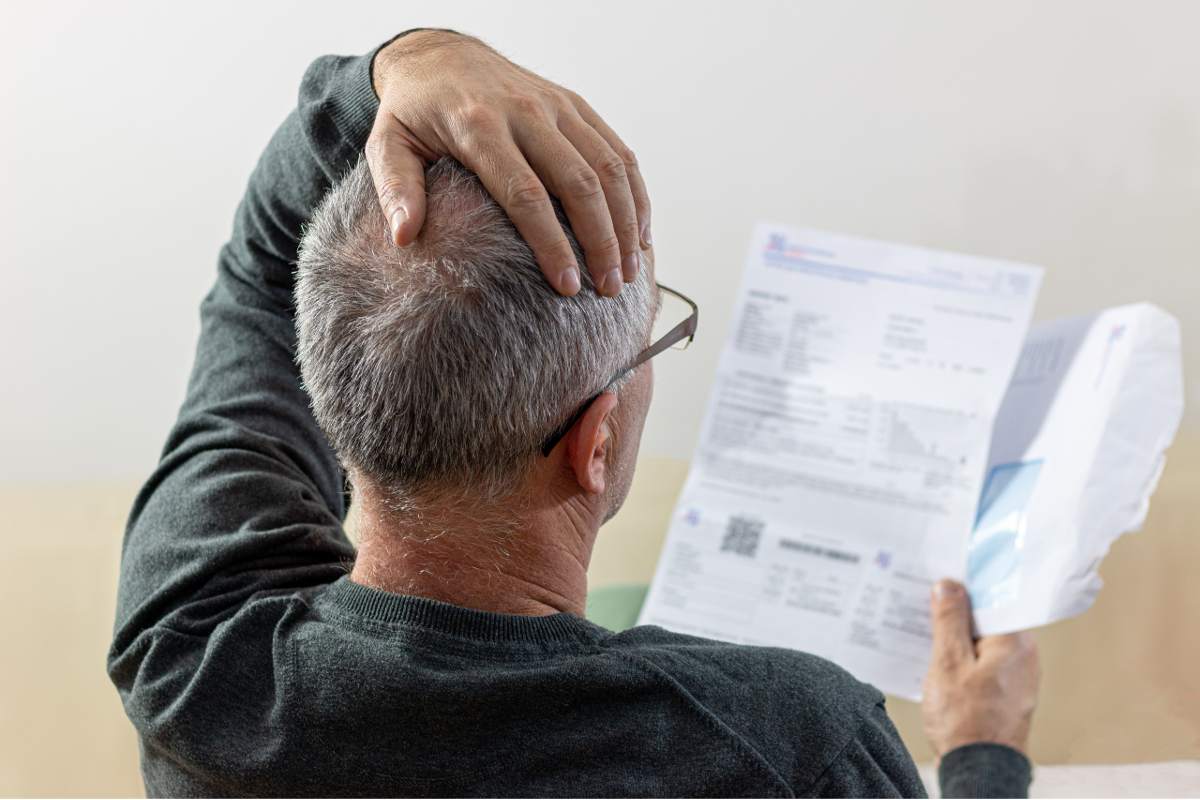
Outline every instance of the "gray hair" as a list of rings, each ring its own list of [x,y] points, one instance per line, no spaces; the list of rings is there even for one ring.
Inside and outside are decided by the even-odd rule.
[[[579,294],[561,297],[546,282],[529,247],[475,176],[455,161],[443,158],[427,169],[428,213],[419,239],[407,248],[395,248],[363,159],[332,188],[316,212],[301,241],[297,285],[298,360],[315,416],[344,464],[403,501],[430,491],[450,490],[493,499],[514,492],[524,480],[542,442],[646,346],[657,300],[646,268],[614,298],[599,297],[585,269]],[[560,210],[559,216],[581,266],[584,262],[579,246]]]

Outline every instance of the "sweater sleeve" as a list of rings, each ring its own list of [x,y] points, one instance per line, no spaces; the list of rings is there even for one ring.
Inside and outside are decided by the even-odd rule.
[[[975,743],[954,749],[943,757],[937,769],[942,798],[1027,798],[1033,770],[1029,761],[1021,752],[1010,747],[993,743]]]
[[[232,235],[220,252],[215,283],[200,307],[201,331],[185,399],[157,466],[134,502],[123,543],[115,632],[109,655],[110,675],[124,693],[139,669],[134,644],[149,631],[165,628],[188,635],[205,637],[253,594],[285,591],[330,582],[343,573],[355,552],[342,530],[344,477],[338,461],[314,419],[295,364],[296,337],[293,318],[293,270],[302,227],[333,181],[358,160],[378,106],[370,75],[374,52],[360,57],[320,57],[303,77],[298,106],[276,131],[253,172],[234,219]]]
[[[926,797],[927,793],[912,758],[886,712],[885,705],[880,701],[861,722],[855,736],[843,747],[836,760],[827,767],[820,780],[803,794],[818,797]]]
[[[913,761],[881,702],[861,725],[856,736],[848,743],[811,791],[814,797],[925,797],[927,792]],[[1027,758],[1015,749],[995,743],[976,743],[957,748],[943,756],[938,769],[939,787],[943,798],[1027,798],[1031,779],[1031,766]]]

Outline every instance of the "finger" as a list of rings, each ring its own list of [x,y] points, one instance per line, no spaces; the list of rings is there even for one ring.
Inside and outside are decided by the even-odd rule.
[[[389,113],[381,109],[377,116],[365,149],[368,166],[374,182],[380,205],[388,222],[393,241],[398,246],[410,245],[416,238],[424,222],[426,210],[425,177],[425,163],[414,147],[403,126]]]
[[[458,160],[478,175],[485,188],[502,206],[523,238],[530,246],[544,275],[558,293],[569,296],[580,290],[580,275],[574,252],[558,219],[546,188],[511,138],[502,128],[494,131],[475,130],[464,146],[455,148]]]
[[[612,229],[616,235],[620,247],[622,277],[626,283],[636,278],[641,261],[641,240],[635,203],[625,165],[605,139],[578,115],[570,112],[559,115],[558,127],[562,134],[579,153],[601,181]],[[572,227],[577,226],[577,220],[571,216]]]
[[[944,580],[938,582],[934,587],[931,599],[931,617],[933,636],[933,655],[934,663],[944,668],[952,668],[972,662],[976,656],[972,635],[970,601],[963,586],[953,581]]]
[[[618,294],[623,283],[620,243],[615,234],[602,180],[576,148],[556,127],[546,124],[538,126],[524,126],[514,132],[516,143],[545,185],[562,203],[586,258],[588,268],[599,295],[614,296]]]
[[[648,247],[652,244],[651,227],[651,206],[647,189],[635,154],[582,97],[573,93],[567,93],[581,118],[604,138],[617,156],[623,161],[634,202],[639,228],[642,247]]]

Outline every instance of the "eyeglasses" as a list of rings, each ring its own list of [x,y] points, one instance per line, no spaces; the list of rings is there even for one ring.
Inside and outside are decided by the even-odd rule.
[[[691,343],[698,325],[698,307],[694,301],[682,294],[661,284],[656,284],[660,292],[677,299],[690,308],[690,314],[682,321],[675,325],[643,351],[628,365],[615,374],[602,389],[581,405],[573,415],[544,441],[541,448],[542,455],[547,458],[555,447],[584,414],[590,405],[616,382],[644,363],[667,349],[677,346],[681,350]],[[663,316],[660,308],[656,319]],[[668,321],[677,317],[667,316]]]

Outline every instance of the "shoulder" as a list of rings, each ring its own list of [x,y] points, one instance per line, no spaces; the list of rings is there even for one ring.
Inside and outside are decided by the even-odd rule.
[[[886,720],[883,695],[874,687],[860,681],[832,662],[808,653],[781,648],[738,645],[673,633],[654,626],[642,626],[610,637],[607,647],[655,672],[687,700],[715,718],[761,756],[795,788],[816,784],[850,745],[874,738],[880,717]],[[896,739],[886,749],[906,751],[888,723],[889,737]]]
[[[874,687],[857,680],[845,670],[827,659],[808,653],[784,648],[740,645],[671,632],[656,626],[641,626],[610,637],[607,644],[611,648],[648,661],[688,685],[696,681],[721,688],[722,696],[731,691],[748,699],[767,701],[774,705],[800,703],[815,712],[836,716],[844,714],[864,713],[883,701],[883,695]]]

